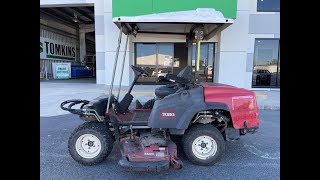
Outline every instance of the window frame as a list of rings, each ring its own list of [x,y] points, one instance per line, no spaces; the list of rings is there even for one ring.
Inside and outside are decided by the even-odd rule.
[[[280,56],[280,38],[255,38],[254,41],[254,45],[253,62],[252,66],[251,83],[251,88],[280,88],[280,84],[279,86],[278,82],[279,66],[280,62],[279,64]],[[253,85],[253,74],[255,70],[254,69],[256,48],[256,42],[260,40],[278,40],[278,45],[277,66],[276,84],[277,85],[261,86]],[[258,71],[257,69],[257,73],[259,73]]]

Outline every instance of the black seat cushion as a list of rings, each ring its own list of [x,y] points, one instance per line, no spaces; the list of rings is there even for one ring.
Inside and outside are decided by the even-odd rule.
[[[97,112],[99,116],[104,116],[105,111],[106,112],[108,100],[108,95],[103,95],[101,96],[100,96],[92,100],[86,105],[88,109],[93,109]],[[111,99],[109,107],[110,109],[112,106],[112,104],[114,100],[114,96],[110,96],[112,97],[109,99]]]
[[[158,98],[163,98],[168,95],[175,93],[180,87],[181,86],[177,83],[173,83],[175,84],[170,84],[156,88],[155,90],[155,94],[157,97]],[[190,82],[192,81],[192,68],[191,66],[187,66],[181,70],[176,76],[180,78],[183,78]]]
[[[157,97],[158,98],[163,98],[168,95],[175,93],[179,88],[178,89],[178,85],[174,84],[167,84],[169,85],[162,86],[155,89],[155,94]]]

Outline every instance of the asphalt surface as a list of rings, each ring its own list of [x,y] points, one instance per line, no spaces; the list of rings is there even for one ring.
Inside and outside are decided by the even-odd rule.
[[[272,111],[260,110],[260,130],[255,134],[249,134],[242,136],[240,140],[233,142],[226,142],[226,152],[224,158],[219,162],[212,166],[199,166],[191,164],[186,158],[182,151],[178,151],[178,156],[184,163],[184,167],[180,170],[170,169],[161,173],[139,172],[128,172],[121,169],[117,164],[120,154],[117,148],[114,148],[112,152],[109,156],[106,161],[98,165],[92,166],[84,166],[74,161],[68,153],[67,144],[70,133],[80,124],[84,122],[75,115],[63,115],[51,117],[40,117],[40,179],[45,180],[74,179],[78,180],[99,179],[110,179],[114,180],[121,179],[224,179],[273,179],[280,179],[280,111]]]

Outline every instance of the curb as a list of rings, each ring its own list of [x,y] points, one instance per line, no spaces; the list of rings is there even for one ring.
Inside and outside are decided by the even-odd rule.
[[[268,105],[258,105],[258,109],[261,110],[269,110],[280,111],[280,106],[274,106],[270,105],[272,106]]]

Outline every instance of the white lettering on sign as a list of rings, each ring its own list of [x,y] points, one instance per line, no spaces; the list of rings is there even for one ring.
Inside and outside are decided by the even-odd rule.
[[[171,117],[175,117],[175,113],[162,113],[162,116]]]
[[[144,155],[154,155],[154,153],[151,153],[145,152]]]
[[[76,44],[72,44],[54,40],[42,37],[40,37],[40,59],[45,59],[64,60],[76,60]]]

